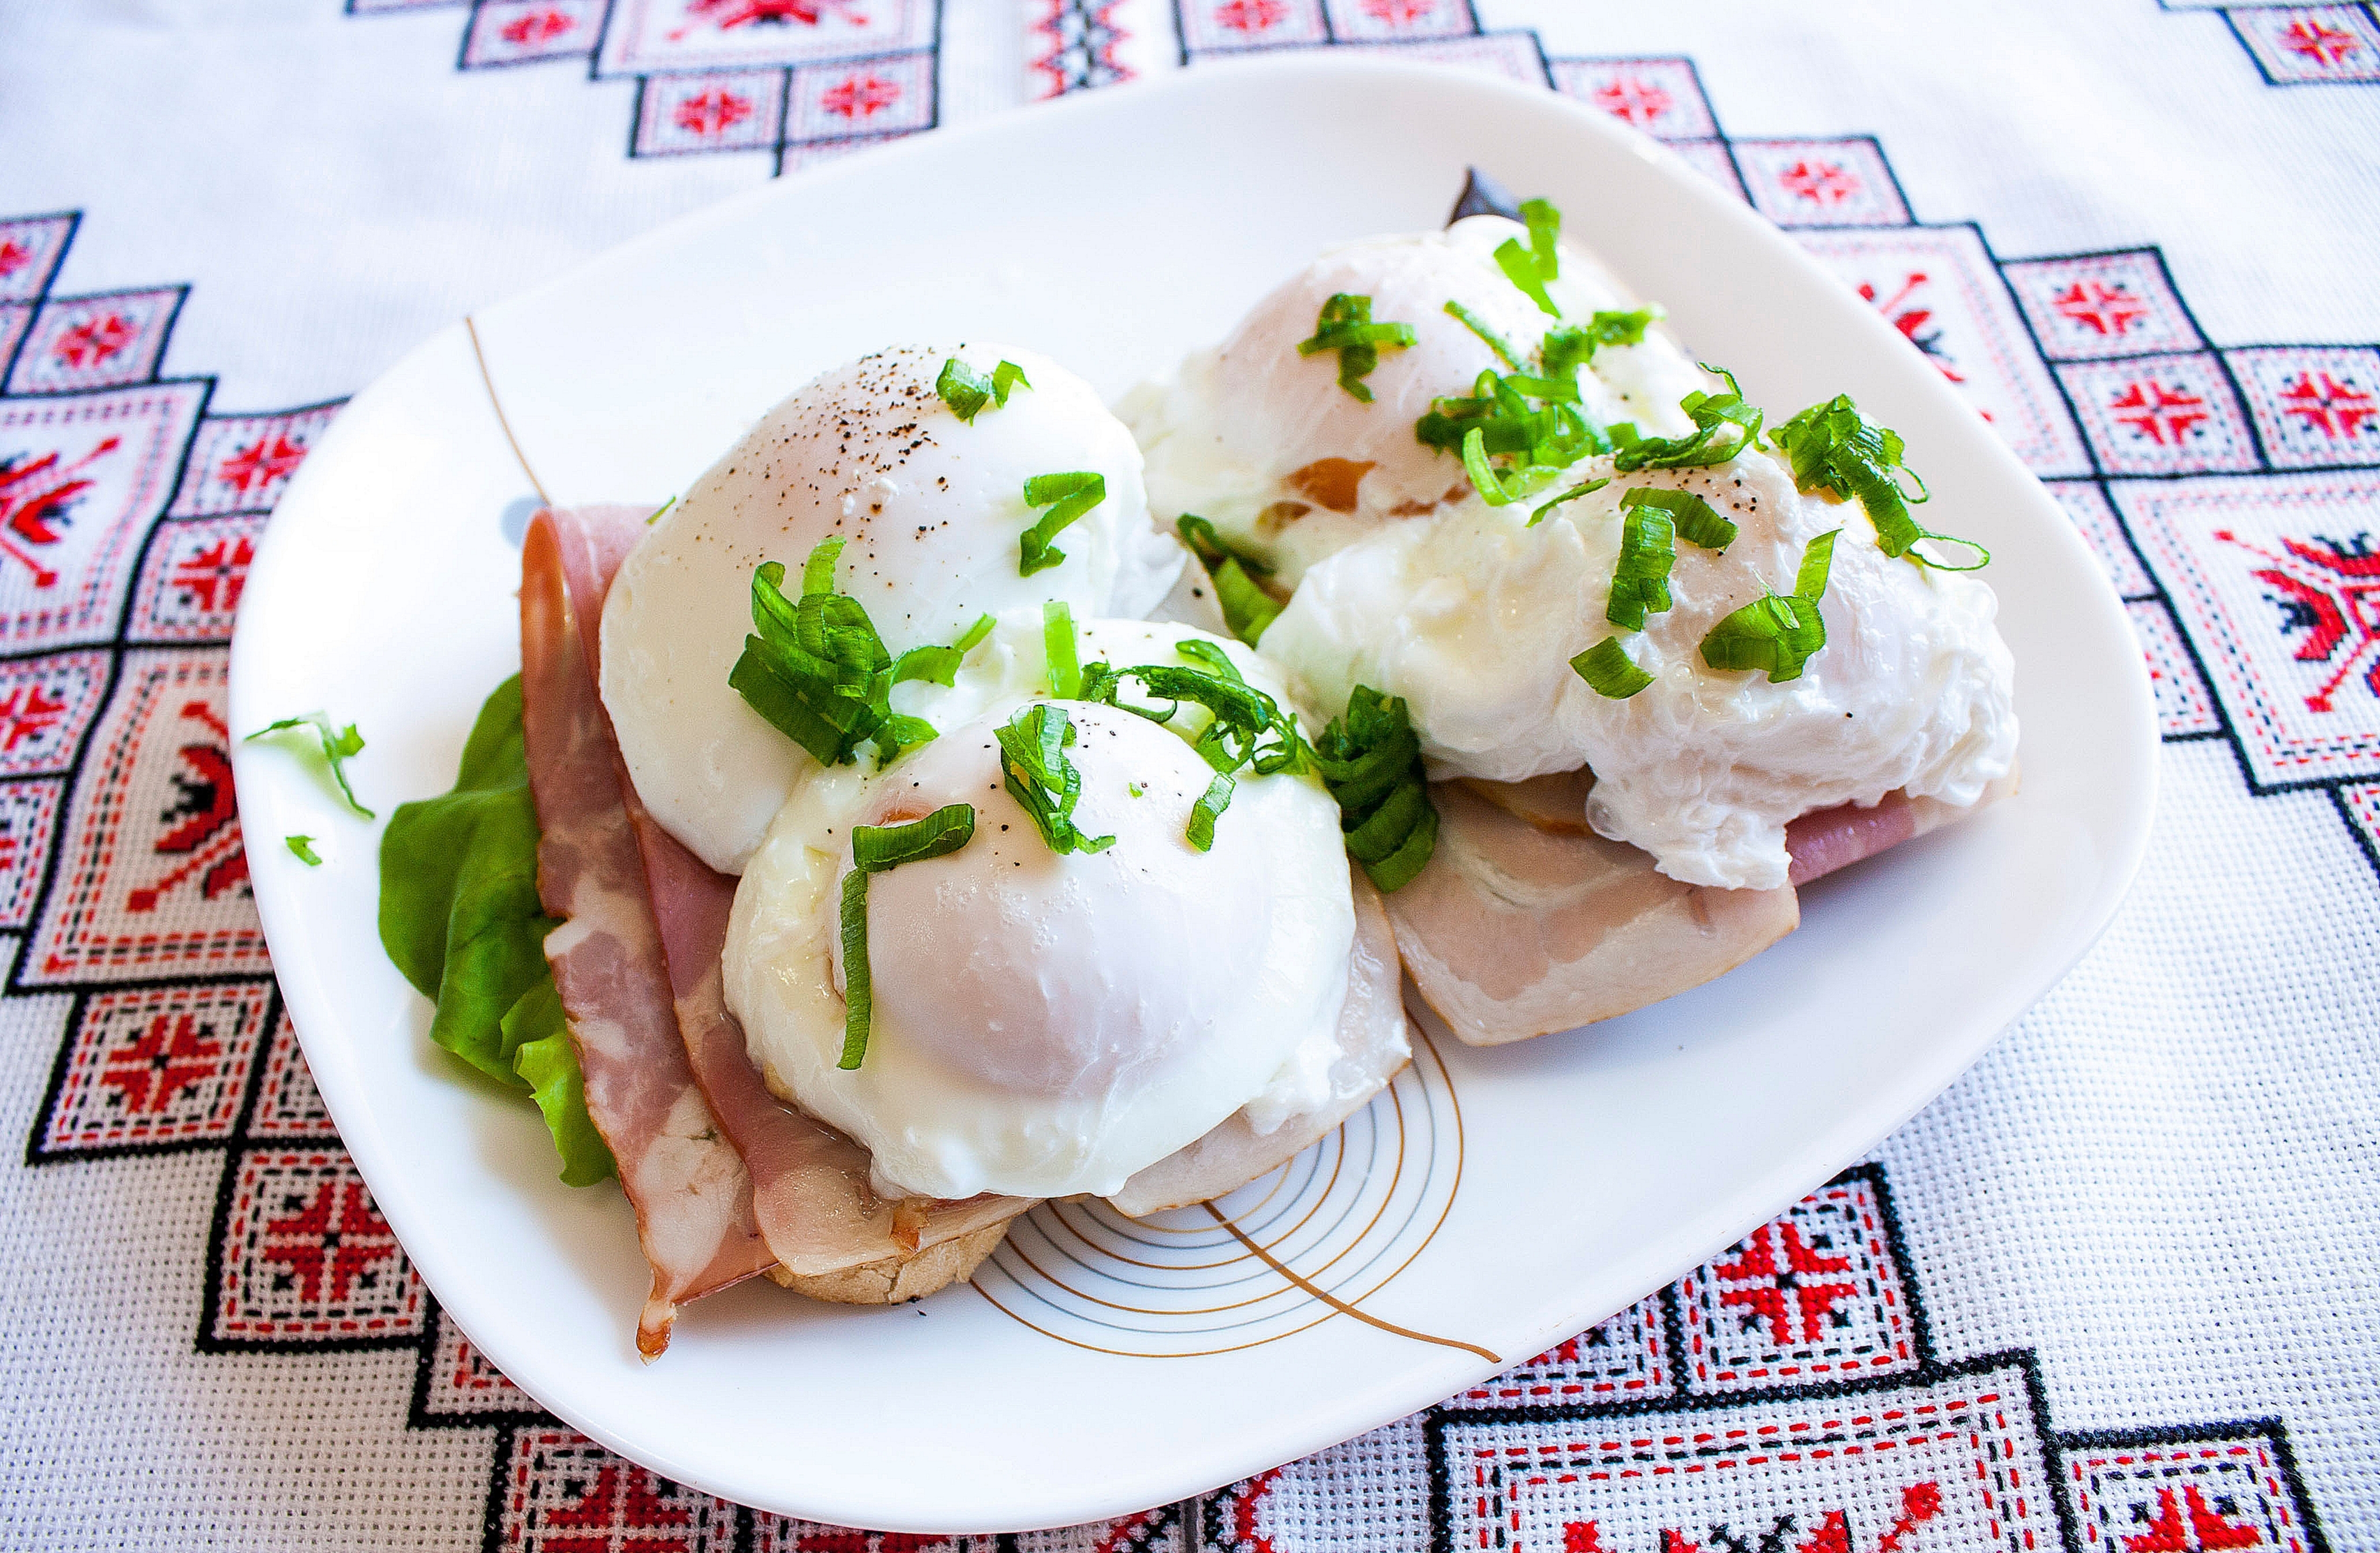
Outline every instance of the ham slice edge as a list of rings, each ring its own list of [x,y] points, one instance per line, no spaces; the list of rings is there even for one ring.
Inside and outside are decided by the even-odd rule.
[[[598,694],[589,622],[600,620],[600,601],[579,598],[566,581],[582,532],[540,512],[524,538],[521,607],[525,743],[540,825],[539,887],[547,911],[565,920],[544,944],[580,1060],[589,1116],[613,1151],[653,1278],[636,1333],[638,1351],[649,1362],[666,1349],[678,1305],[761,1272],[772,1260],[754,1221],[751,1184],[741,1158],[722,1135],[688,1065],[678,1032],[660,933],[616,764],[616,747]]]

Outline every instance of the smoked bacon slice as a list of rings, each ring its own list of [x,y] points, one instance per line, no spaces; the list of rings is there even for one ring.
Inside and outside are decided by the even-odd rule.
[[[524,728],[532,792],[540,822],[539,886],[545,910],[564,922],[544,943],[582,1069],[589,1113],[614,1156],[653,1279],[636,1333],[638,1351],[649,1362],[666,1349],[677,1305],[763,1271],[773,1260],[754,1222],[751,1186],[741,1158],[722,1133],[686,1061],[643,865],[624,798],[613,733],[597,692],[593,650],[601,606],[573,608],[561,525],[541,512],[525,535],[521,595]]]
[[[816,1297],[867,1303],[914,1297],[966,1276],[997,1241],[1006,1222],[1032,1206],[1032,1200],[986,1195],[957,1202],[880,1197],[870,1187],[870,1156],[861,1144],[774,1096],[749,1058],[743,1030],[724,1004],[722,959],[737,879],[710,870],[650,816],[620,763],[616,781],[638,845],[650,908],[664,950],[676,1025],[691,1073],[749,1175],[752,1213],[781,1283]],[[598,621],[613,575],[646,528],[642,508],[605,507],[548,512],[577,618]],[[589,641],[590,666],[600,679],[600,635]]]

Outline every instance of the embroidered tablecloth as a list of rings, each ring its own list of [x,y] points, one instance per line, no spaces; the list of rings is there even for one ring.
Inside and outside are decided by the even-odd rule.
[[[1974,1070],[1876,1153],[1705,1267],[1493,1382],[1388,1428],[1200,1498],[1106,1525],[950,1544],[1033,1549],[1560,1548],[1565,1553],[1886,1553],[1948,1547],[2096,1553],[2380,1546],[2380,18],[2370,6],[2086,0],[1937,6],[1437,0],[11,0],[0,5],[0,1542],[12,1548],[926,1549],[944,1544],[786,1522],[662,1481],[546,1416],[472,1351],[377,1215],[306,1076],[249,902],[224,717],[226,646],[255,536],[340,402],[432,329],[621,238],[777,174],[1068,92],[1107,89],[1251,49],[1373,48],[1567,92],[1658,138],[1794,235],[1894,323],[2051,486],[2128,601],[2167,740],[2155,839],[2138,889],[2099,948]]]

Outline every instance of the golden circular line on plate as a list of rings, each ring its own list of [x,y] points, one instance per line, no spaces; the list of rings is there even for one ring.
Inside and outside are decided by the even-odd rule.
[[[1086,1341],[1053,1331],[1007,1307],[972,1278],[968,1285],[999,1311],[1031,1330],[1068,1345],[1117,1357],[1167,1359],[1215,1356],[1242,1351],[1293,1337],[1329,1320],[1340,1313],[1335,1307],[1315,1320],[1287,1330],[1237,1344],[1177,1353],[1158,1353],[1113,1348]],[[1447,1089],[1455,1121],[1456,1168],[1446,1205],[1422,1241],[1405,1260],[1356,1300],[1367,1299],[1402,1273],[1427,1248],[1450,1214],[1460,1187],[1465,1144],[1458,1094],[1448,1070],[1429,1036],[1415,1027]],[[1466,1351],[1484,1351],[1464,1344]],[[1491,1360],[1500,1364],[1500,1356]]]
[[[1234,1255],[1223,1261],[1209,1263],[1158,1264],[1129,1257],[1098,1245],[1068,1220],[1053,1206],[1050,1217],[1092,1253],[1106,1260],[1158,1271],[1200,1271],[1234,1266],[1248,1259],[1244,1254]],[[1328,1180],[1323,1183],[1321,1192],[1305,1216],[1279,1238],[1283,1239],[1302,1229],[1325,1204],[1336,1184],[1344,1162],[1345,1151],[1342,1136],[1340,1151]],[[1274,1188],[1248,1210],[1252,1213],[1261,1209],[1279,1191],[1281,1183],[1277,1182]],[[1285,1178],[1293,1159],[1277,1167],[1275,1172]]]
[[[1277,1261],[1265,1250],[1240,1231],[1236,1226],[1210,1204],[1201,1204],[1221,1224],[1276,1272],[1339,1313],[1391,1334],[1428,1343],[1463,1350],[1476,1354],[1493,1363],[1501,1364],[1500,1355],[1484,1347],[1467,1341],[1419,1332],[1370,1315],[1333,1296]]]
[[[468,313],[464,320],[475,358],[492,407],[514,455],[541,502],[550,507],[551,499],[528,460],[510,425],[492,381],[473,317]]]
[[[1273,1290],[1247,1299],[1212,1307],[1166,1308],[1135,1307],[1102,1299],[1074,1287],[1039,1266],[1018,1245],[1008,1248],[1052,1287],[1087,1302],[1126,1314],[1163,1316],[1218,1314],[1242,1309],[1275,1297],[1281,1290]],[[1344,1248],[1316,1272],[1319,1277],[1365,1243],[1392,1202],[1404,1166],[1405,1131],[1402,1103],[1391,1085],[1387,1091],[1398,1118],[1396,1163],[1372,1219],[1366,1223]],[[1209,1204],[1201,1204],[1241,1244],[1254,1248],[1254,1242],[1235,1225],[1222,1217]],[[1308,1220],[1328,1199],[1329,1191],[1336,1184],[1344,1158],[1343,1150],[1339,1164],[1334,1165],[1330,1183],[1307,1215]],[[1272,1245],[1280,1245],[1305,1225],[1305,1218],[1273,1239]],[[1157,1287],[1111,1277],[1111,1280],[1130,1289]],[[1098,1271],[1064,1252],[1052,1241],[1053,1247],[1088,1272]],[[1262,1248],[1256,1248],[1257,1255],[1278,1270],[1279,1266]],[[1216,1266],[1230,1266],[1248,1259],[1244,1255]]]
[[[1055,1289],[1092,1303],[1124,1314],[1158,1316],[1184,1316],[1196,1315],[1219,1315],[1245,1309],[1277,1297],[1285,1290],[1272,1290],[1250,1298],[1210,1307],[1137,1307],[1104,1299],[1076,1288],[1042,1267],[1019,1245],[1011,1244],[1007,1249]],[[1363,1243],[1378,1225],[1393,1195],[1395,1183],[1401,1175],[1402,1153],[1401,1135],[1398,1173],[1392,1176],[1390,1186],[1372,1219],[1358,1231],[1349,1245],[1317,1272],[1325,1273]],[[1052,1240],[1052,1247],[1086,1271],[1129,1289],[1160,1289],[1163,1286],[1147,1284],[1106,1275],[1068,1253]],[[1237,1227],[1217,1216],[1226,1230],[1244,1246],[1255,1245]],[[1296,1232],[1305,1220],[1280,1234],[1271,1243],[1278,1245]],[[1245,1253],[1226,1263],[1208,1266],[1231,1266],[1249,1261]],[[1307,1217],[1318,1211],[1328,1199],[1328,1187]],[[1257,1253],[1269,1266],[1279,1266],[1261,1248]],[[1084,1241],[1088,1248],[1103,1256],[1108,1254]],[[1339,1171],[1334,1168],[1331,1183],[1335,1185]],[[1215,1212],[1209,1204],[1202,1204],[1210,1214]]]
[[[1301,1327],[1292,1327],[1286,1331],[1278,1331],[1241,1343],[1227,1343],[1220,1348],[1194,1348],[1186,1353],[1146,1353],[1134,1348],[1110,1348],[1102,1343],[1088,1343],[1058,1331],[1050,1331],[1035,1320],[1010,1310],[993,1296],[991,1290],[974,1279],[967,1279],[966,1286],[980,1295],[992,1309],[1019,1325],[1072,1348],[1082,1348],[1089,1353],[1108,1353],[1115,1358],[1212,1358],[1220,1353],[1239,1353],[1246,1348],[1260,1348],[1266,1343],[1277,1343],[1319,1326],[1343,1309],[1338,1301],[1330,1301],[1330,1313],[1320,1315]],[[1413,1029],[1421,1038],[1421,1046],[1430,1054],[1430,1063],[1438,1071],[1438,1079],[1447,1086],[1447,1104],[1454,1112],[1454,1180],[1447,1188],[1447,1206],[1438,1209],[1438,1219],[1421,1238],[1421,1241],[1402,1262],[1388,1269],[1388,1276],[1354,1298],[1358,1301],[1366,1301],[1386,1289],[1430,1246],[1430,1241],[1438,1238],[1438,1231],[1445,1229],[1448,1215],[1454,1212],[1454,1202],[1463,1187],[1463,1148],[1467,1147],[1463,1136],[1463,1102],[1454,1087],[1454,1074],[1447,1071],[1447,1060],[1438,1055],[1438,1046],[1420,1026]],[[1500,1355],[1470,1343],[1460,1343],[1452,1339],[1433,1339],[1417,1331],[1405,1331],[1401,1327],[1396,1330],[1427,1341],[1439,1341],[1462,1348],[1468,1353],[1488,1353],[1488,1360],[1498,1364],[1504,1363]],[[1372,1319],[1358,1313],[1351,1313],[1360,1319]],[[1401,1121],[1404,1107],[1397,1105]],[[1209,1213],[1214,1213],[1214,1207],[1209,1206]],[[1389,1092],[1395,1099],[1395,1091]],[[1160,1337],[1159,1333],[1148,1337]]]
[[[1289,1179],[1292,1169],[1305,1151],[1301,1151],[1300,1156],[1284,1161],[1266,1175],[1275,1178],[1272,1185],[1262,1198],[1247,1211],[1253,1213],[1260,1210],[1277,1195]],[[1176,1235],[1208,1235],[1212,1232],[1204,1227],[1196,1226],[1180,1229],[1165,1229],[1119,1213],[1115,1216],[1134,1231],[1155,1231]],[[1139,1240],[1136,1235],[1111,1225],[1106,1226],[1118,1239],[1133,1244],[1155,1247],[1161,1243]],[[1072,1223],[1060,1216],[1059,1210],[1070,1204],[1064,1203],[1052,1203],[1052,1217],[1066,1226],[1079,1240],[1083,1240],[1087,1245],[1090,1243]],[[1101,1251],[1100,1254],[1112,1256],[1116,1260],[1135,1266],[1163,1267],[1174,1265],[1143,1263],[1116,1253]],[[1293,1203],[1315,1179],[1315,1171],[1309,1167],[1305,1180],[1291,1199]],[[1179,1266],[1188,1268],[1215,1266],[1228,1266],[1229,1262],[1218,1264],[1184,1264]],[[1220,1249],[1226,1243],[1223,1240],[1211,1240],[1205,1243]],[[1334,1164],[1333,1178],[1334,1183],[1338,1167]],[[1326,1183],[1325,1190],[1327,1195],[1330,1183]],[[1189,1249],[1205,1249],[1205,1245]],[[1244,1258],[1234,1257],[1231,1261],[1238,1261]],[[1095,1203],[1102,1200],[1087,1199]],[[1093,1250],[1100,1250],[1094,1245]]]

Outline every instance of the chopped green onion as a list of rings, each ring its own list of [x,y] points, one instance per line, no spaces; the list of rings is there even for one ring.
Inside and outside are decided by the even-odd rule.
[[[1520,216],[1528,232],[1530,251],[1539,275],[1548,282],[1560,276],[1558,240],[1562,219],[1560,211],[1542,198],[1524,201],[1519,207]]]
[[[1641,344],[1646,327],[1665,314],[1658,305],[1630,312],[1597,311],[1585,325],[1566,325],[1547,331],[1539,351],[1546,373],[1573,374],[1580,368],[1588,365],[1598,349],[1608,346],[1632,346]]]
[[[307,835],[291,835],[285,838],[285,842],[289,851],[310,867],[320,867],[322,861],[312,846],[313,838]]]
[[[1667,581],[1674,564],[1674,525],[1667,513],[1652,506],[1641,505],[1626,509],[1619,555],[1607,605],[1607,619],[1630,630],[1643,630],[1648,614],[1665,611],[1672,605]]]
[[[1304,742],[1292,717],[1269,695],[1247,684],[1233,666],[1225,673],[1168,665],[1143,665],[1119,669],[1099,662],[1085,670],[1082,699],[1118,707],[1160,724],[1171,723],[1184,701],[1201,706],[1210,715],[1210,721],[1190,740],[1193,747],[1218,773],[1232,774],[1245,764],[1264,776],[1304,769]],[[1165,703],[1157,708],[1122,700],[1124,680],[1136,679],[1148,695]],[[1176,650],[1190,657],[1192,642],[1184,642]]]
[[[1466,473],[1481,497],[1490,507],[1507,506],[1516,499],[1516,494],[1507,489],[1501,479],[1488,461],[1484,445],[1484,430],[1475,425],[1466,432],[1460,453]]]
[[[1444,311],[1463,324],[1489,348],[1509,370],[1518,372],[1523,364],[1512,346],[1473,312],[1458,300],[1450,300],[1444,305]]]
[[[1518,239],[1506,239],[1494,251],[1493,258],[1508,279],[1548,315],[1560,317],[1560,311],[1548,295],[1545,282],[1551,277],[1541,269],[1537,257]]]
[[[936,391],[962,422],[970,424],[987,403],[1003,409],[1014,385],[1033,386],[1014,363],[1002,359],[990,377],[980,374],[957,357],[948,358],[935,383]]]
[[[1232,682],[1245,684],[1245,677],[1224,650],[1214,642],[1197,638],[1186,638],[1176,643],[1175,652]]]
[[[1245,570],[1252,575],[1269,575],[1275,569],[1264,560],[1222,540],[1210,521],[1196,514],[1184,513],[1177,520],[1177,529],[1185,544],[1211,569],[1227,557],[1239,558]]]
[[[1038,702],[1021,709],[995,733],[1003,752],[1004,787],[1031,817],[1050,850],[1058,854],[1099,852],[1113,843],[1115,837],[1085,838],[1071,821],[1081,792],[1082,775],[1063,751],[1076,740],[1076,731],[1063,709]]]
[[[1312,747],[1316,765],[1342,812],[1342,829],[1349,850],[1378,889],[1391,893],[1417,876],[1434,850],[1439,817],[1427,793],[1418,738],[1413,731],[1405,702],[1359,685],[1353,691],[1345,714],[1330,722]]]
[[[645,520],[647,527],[657,523],[662,517],[672,508],[678,498],[674,495]]]
[[[1045,661],[1050,692],[1058,699],[1074,699],[1079,693],[1081,676],[1075,630],[1068,605],[1061,600],[1048,600],[1043,605]]]
[[[1050,507],[1021,538],[1019,576],[1028,576],[1061,564],[1067,556],[1050,543],[1057,533],[1099,506],[1106,496],[1104,475],[1093,471],[1071,471],[1033,476],[1025,483],[1024,499],[1028,507]]]
[[[1626,700],[1652,684],[1655,679],[1630,660],[1618,636],[1611,636],[1570,659],[1571,666],[1589,687],[1609,699]]]
[[[948,804],[916,821],[893,826],[856,825],[853,829],[853,868],[843,884],[840,927],[844,958],[846,1023],[844,1043],[837,1066],[845,1071],[860,1067],[868,1043],[872,1012],[872,982],[868,956],[867,891],[868,876],[910,862],[945,856],[965,847],[973,836],[977,816],[971,804]]]
[[[1806,492],[1827,489],[1840,500],[1857,499],[1876,530],[1879,548],[1887,555],[1945,570],[1974,570],[1989,563],[1990,552],[1973,542],[1931,532],[1916,522],[1907,507],[1929,499],[1924,483],[1903,465],[1904,444],[1900,435],[1864,418],[1848,396],[1839,396],[1827,403],[1806,409],[1775,430],[1771,441],[1790,459],[1798,489]],[[1982,557],[1969,566],[1949,567],[1912,548],[1926,539],[1964,546]],[[1901,487],[1902,473],[1917,483],[1913,495]]]
[[[1186,512],[1176,520],[1183,539],[1208,571],[1227,626],[1236,637],[1253,647],[1282,608],[1254,579],[1254,575],[1269,574],[1271,567],[1225,544],[1208,520]]]
[[[1635,437],[1621,446],[1615,459],[1616,468],[1624,473],[1650,468],[1669,469],[1714,465],[1730,460],[1755,445],[1766,413],[1745,402],[1732,373],[1705,365],[1705,369],[1727,380],[1728,391],[1718,395],[1696,391],[1681,399],[1681,406],[1698,428],[1692,435],[1671,438]],[[1721,434],[1731,427],[1734,436]]]
[[[1227,774],[1218,774],[1193,807],[1185,838],[1191,847],[1202,852],[1211,850],[1216,820],[1229,805],[1235,790],[1234,779]]]
[[[948,688],[953,685],[955,674],[966,654],[988,635],[995,624],[993,615],[983,613],[959,640],[948,645],[925,645],[905,651],[895,662],[892,672],[893,684],[923,679]]]
[[[1586,482],[1557,495],[1536,507],[1524,526],[1533,527],[1544,519],[1557,507],[1606,487],[1611,483],[1609,477]]]
[[[245,742],[251,742],[301,728],[316,735],[321,753],[348,808],[367,820],[377,817],[373,811],[359,803],[345,770],[345,761],[359,753],[366,746],[354,722],[337,729],[321,711],[281,719],[246,737]]]
[[[1635,487],[1625,492],[1620,501],[1623,511],[1642,507],[1658,507],[1671,518],[1677,535],[1706,550],[1722,551],[1737,538],[1738,525],[1719,516],[1702,496],[1681,490]]]
[[[1815,538],[1805,549],[1792,595],[1767,594],[1730,613],[1716,625],[1702,642],[1702,655],[1709,667],[1726,670],[1765,670],[1771,683],[1798,679],[1807,659],[1825,646],[1828,635],[1818,605],[1828,584],[1836,530]]]
[[[1375,396],[1362,379],[1377,367],[1380,348],[1401,349],[1412,346],[1417,337],[1412,325],[1401,323],[1374,323],[1371,318],[1370,296],[1337,292],[1325,301],[1318,312],[1315,335],[1295,347],[1301,356],[1337,351],[1340,364],[1338,385],[1363,403],[1372,403]]]
[[[1004,408],[1013,390],[1019,385],[1030,390],[1034,387],[1022,368],[1014,362],[1004,359],[997,363],[991,381],[995,408]]]

